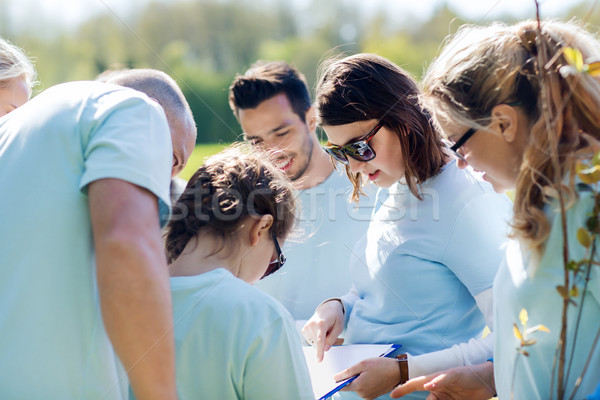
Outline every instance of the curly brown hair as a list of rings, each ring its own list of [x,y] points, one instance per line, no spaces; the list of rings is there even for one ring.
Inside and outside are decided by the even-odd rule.
[[[183,192],[173,207],[173,215],[168,224],[165,236],[167,259],[171,263],[179,257],[190,240],[203,233],[209,232],[221,241],[221,247],[214,252],[221,251],[248,216],[273,215],[272,233],[284,239],[292,230],[295,220],[295,208],[294,189],[286,176],[270,162],[268,155],[244,143],[237,143],[211,157],[194,173]]]

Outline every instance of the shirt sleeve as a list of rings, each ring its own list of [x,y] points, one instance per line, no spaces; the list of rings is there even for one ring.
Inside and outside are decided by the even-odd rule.
[[[356,289],[353,285],[351,290],[345,295],[340,298],[344,309],[344,327],[346,327],[348,323],[349,317],[352,311],[353,306],[359,298],[358,293]]]
[[[492,193],[486,193],[473,199],[463,207],[456,219],[454,227],[443,256],[442,261],[458,278],[474,297],[481,292],[492,287],[494,278],[502,259],[507,241],[508,223],[512,215],[510,200],[505,196]]]
[[[281,399],[304,400],[314,399],[310,377],[301,345],[300,338],[290,317],[288,318],[278,318],[262,332],[247,360],[244,375],[243,394],[241,398],[248,400],[277,400]]]
[[[494,334],[492,332],[484,338],[471,339],[466,343],[462,343],[454,345],[450,348],[420,355],[408,357],[409,373],[410,378],[421,376],[459,366],[479,364],[492,357],[493,351]],[[493,298],[492,289],[487,289],[475,296],[478,307],[484,316],[489,328],[492,329],[493,311]]]
[[[84,169],[80,182],[80,190],[85,191],[88,184],[96,180],[106,178],[114,178],[126,181],[149,190],[164,202],[170,205],[169,188],[172,160],[172,146],[169,128],[162,108],[141,94],[131,90],[118,90],[106,94],[93,104],[84,107],[80,126],[84,157]]]

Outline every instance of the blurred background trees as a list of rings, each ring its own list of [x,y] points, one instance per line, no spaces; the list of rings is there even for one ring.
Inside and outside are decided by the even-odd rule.
[[[177,80],[190,103],[198,126],[198,143],[229,142],[236,139],[241,131],[227,104],[227,89],[236,73],[241,73],[258,59],[285,60],[297,66],[306,75],[310,88],[314,87],[319,63],[328,57],[359,52],[372,52],[389,58],[418,78],[435,55],[444,37],[466,22],[483,23],[487,20],[467,21],[446,5],[440,6],[427,21],[416,21],[405,15],[390,15],[383,9],[367,14],[358,7],[358,0],[321,1],[305,0],[302,6],[290,7],[288,2],[263,0],[204,0],[139,2],[140,7],[126,15],[119,15],[109,9],[73,26],[57,26],[32,13],[31,24],[48,24],[47,29],[30,29],[12,24],[6,17],[7,0],[0,0],[0,35],[25,49],[36,61],[40,83],[38,91],[61,82],[94,78],[106,69],[151,67],[165,71]],[[573,7],[569,14],[584,19],[594,25],[600,25],[600,12],[590,13],[590,4]],[[511,22],[509,18],[501,18],[506,22]]]

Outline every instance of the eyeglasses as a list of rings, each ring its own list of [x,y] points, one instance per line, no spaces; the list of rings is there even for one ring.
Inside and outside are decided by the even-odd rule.
[[[464,145],[469,138],[478,130],[474,128],[469,128],[466,133],[462,135],[456,143],[446,139],[442,139],[443,144],[452,152],[455,157],[464,162],[467,162],[465,158],[458,152],[459,148]]]
[[[272,236],[274,243],[277,255],[275,260],[269,263],[267,269],[264,274],[261,278],[262,279],[274,273],[280,269],[286,262],[286,258],[281,249],[277,239],[274,231],[272,231]]]
[[[327,142],[323,147],[326,152],[337,161],[347,165],[349,162],[347,155],[361,162],[369,161],[375,158],[376,155],[374,150],[368,143],[372,138],[381,128],[383,124],[379,123],[368,133],[360,139],[340,147]]]

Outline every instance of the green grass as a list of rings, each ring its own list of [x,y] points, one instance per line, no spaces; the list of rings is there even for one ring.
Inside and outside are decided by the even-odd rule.
[[[209,144],[200,144],[196,145],[194,150],[190,157],[186,166],[182,172],[178,176],[183,179],[187,181],[209,156],[217,153],[229,145],[229,143],[213,143]]]

